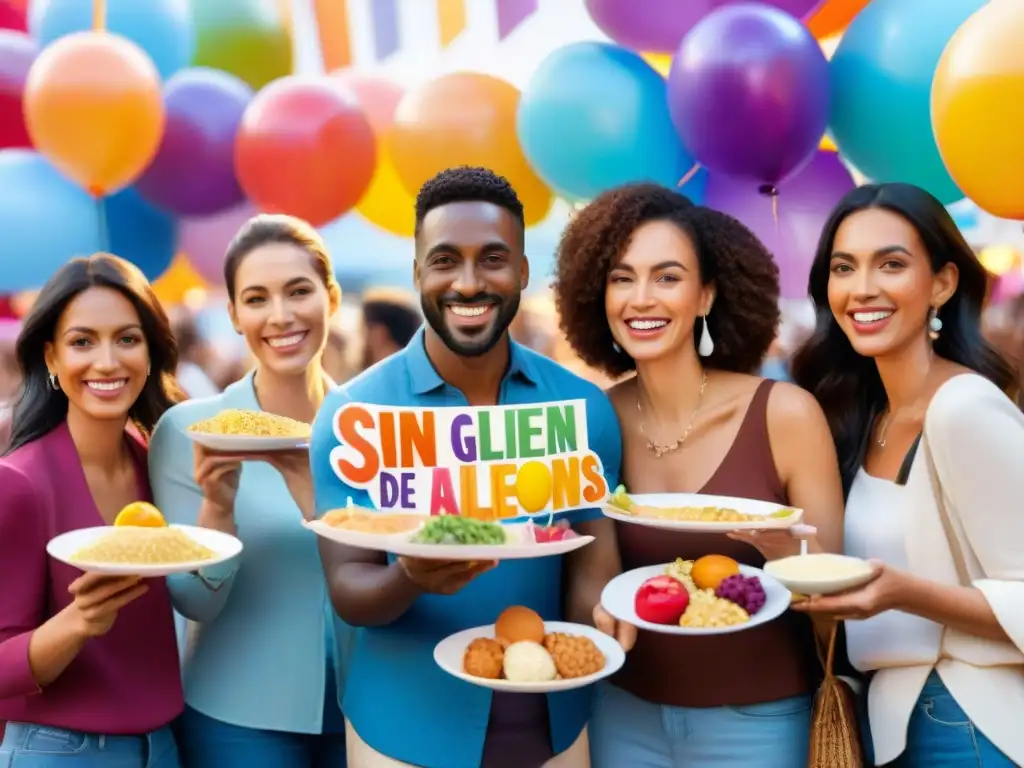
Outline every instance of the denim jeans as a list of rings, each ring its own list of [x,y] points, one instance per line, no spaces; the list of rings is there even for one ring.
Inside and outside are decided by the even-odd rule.
[[[760,704],[706,708],[672,707],[649,703],[609,684],[603,684],[600,690],[594,714],[589,725],[592,768],[755,768],[806,768],[808,758],[812,699],[809,695]]]
[[[967,716],[934,671],[928,679],[912,714],[907,735],[907,747],[902,756],[889,765],[893,768],[1015,768],[1015,764],[987,739]]]
[[[345,768],[347,759],[344,733],[305,734],[253,729],[232,725],[209,717],[187,707],[179,722],[180,741],[183,764],[189,768],[227,768],[236,766],[247,768]]]
[[[168,727],[143,736],[118,736],[86,734],[45,726],[8,722],[0,750],[0,768],[181,768],[174,738]]]

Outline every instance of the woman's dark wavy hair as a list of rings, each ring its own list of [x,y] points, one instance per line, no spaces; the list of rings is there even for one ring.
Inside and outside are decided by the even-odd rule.
[[[90,257],[73,259],[58,270],[43,287],[23,324],[16,345],[16,354],[23,377],[22,389],[14,408],[9,453],[49,433],[67,418],[68,399],[64,391],[50,388],[44,353],[46,343],[54,341],[57,326],[68,304],[76,297],[90,288],[101,287],[116,290],[127,298],[138,312],[150,359],[151,372],[138,398],[129,411],[129,419],[144,437],[148,437],[159,419],[171,406],[185,398],[174,379],[179,357],[177,347],[168,318],[147,280],[133,264],[108,254],[96,254]]]
[[[626,353],[615,348],[605,309],[605,294],[609,272],[625,252],[635,231],[646,223],[660,221],[671,222],[690,238],[696,249],[701,283],[715,282],[716,296],[707,320],[715,351],[703,363],[714,369],[746,373],[756,372],[776,335],[779,319],[779,272],[773,258],[758,238],[737,219],[711,209],[694,205],[686,196],[651,182],[624,185],[601,194],[575,215],[563,232],[557,254],[554,289],[561,327],[574,351],[589,365],[617,377],[635,369],[635,361]],[[704,321],[698,316],[694,326],[694,340],[699,339]]]
[[[808,291],[816,309],[816,325],[813,335],[798,349],[791,362],[791,375],[797,384],[814,394],[828,419],[839,456],[844,485],[847,492],[859,467],[864,440],[888,401],[874,360],[857,353],[831,313],[827,295],[833,246],[837,231],[848,216],[865,209],[881,208],[899,215],[914,227],[930,258],[933,272],[952,262],[960,272],[956,292],[941,309],[942,332],[934,342],[935,354],[984,375],[1006,392],[1015,384],[1013,369],[983,337],[981,317],[990,277],[942,204],[924,190],[906,183],[867,184],[848,193],[837,205],[823,229],[810,273]]]

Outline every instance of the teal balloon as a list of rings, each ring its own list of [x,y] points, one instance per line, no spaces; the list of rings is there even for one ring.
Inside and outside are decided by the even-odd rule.
[[[695,164],[675,132],[668,107],[665,80],[636,53],[606,42],[580,42],[558,49],[542,62],[522,94],[517,115],[517,134],[527,159],[546,183],[570,199],[590,200],[606,190],[626,183],[647,181],[674,187]]]
[[[258,90],[272,81],[293,73],[293,52],[291,35],[285,25],[277,0],[191,0],[197,43],[193,64],[231,73]]]
[[[66,178],[36,151],[24,149],[0,149],[0,294],[10,294],[41,287],[54,272],[73,257],[89,255],[102,250],[103,240],[99,205],[88,193]]]
[[[843,156],[868,179],[881,182],[898,181],[919,185],[947,205],[965,197],[945,169],[933,134],[930,115],[930,98],[933,76],[943,50],[958,28],[973,14],[986,4],[987,0],[872,0],[848,26],[829,64],[832,82],[829,130]]]
[[[107,0],[106,27],[109,31],[132,40],[150,56],[162,78],[166,79],[189,64],[195,50],[195,39],[189,0]],[[32,0],[29,10],[29,31],[42,48],[59,38],[72,33],[92,29],[93,0]],[[214,0],[215,4],[224,0]]]

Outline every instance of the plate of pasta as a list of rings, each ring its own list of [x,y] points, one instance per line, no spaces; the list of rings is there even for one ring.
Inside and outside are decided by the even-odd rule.
[[[620,522],[665,529],[692,532],[719,533],[741,530],[788,529],[801,522],[804,510],[769,502],[733,497],[678,493],[628,494],[624,486],[619,485],[603,506],[605,516]]]
[[[186,431],[189,438],[208,449],[221,452],[241,452],[245,453],[275,451],[298,450],[308,448],[311,431],[309,424],[278,415],[260,411],[240,409],[227,409],[213,416],[190,425]]]

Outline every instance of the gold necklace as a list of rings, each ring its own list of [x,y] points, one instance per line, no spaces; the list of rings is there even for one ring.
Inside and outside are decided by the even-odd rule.
[[[637,391],[637,407],[639,415],[639,423],[641,434],[647,441],[647,448],[658,458],[675,451],[682,447],[693,427],[698,413],[700,409],[707,382],[707,372],[705,368],[702,372],[702,379],[698,397],[698,402],[687,426],[681,437],[677,438],[674,442],[666,445],[659,445],[647,435],[644,425],[644,419],[640,396],[640,388],[638,382]]]
[[[883,449],[886,447],[886,436],[890,421],[891,411],[886,409],[879,427],[878,434],[875,441],[878,446]]]

